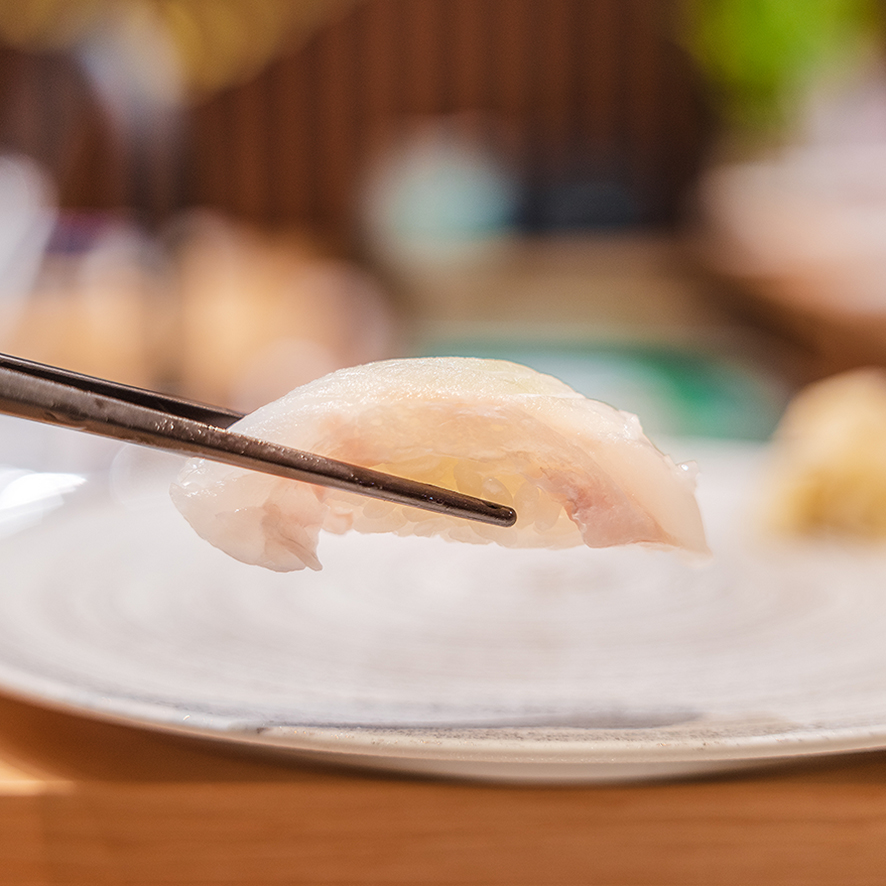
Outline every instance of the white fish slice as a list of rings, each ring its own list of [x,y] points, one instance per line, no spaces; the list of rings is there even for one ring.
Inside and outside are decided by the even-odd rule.
[[[281,571],[321,567],[316,553],[320,530],[443,536],[454,541],[520,547],[603,547],[637,543],[701,554],[708,552],[695,495],[694,467],[675,464],[644,436],[637,417],[585,397],[555,378],[507,361],[449,357],[386,360],[341,370],[299,388],[243,418],[234,428],[255,437],[495,500],[516,510],[519,518],[510,526],[470,523],[381,502],[358,499],[344,491],[292,484],[223,465],[194,460],[186,465],[172,489],[173,501],[200,536],[239,560]]]

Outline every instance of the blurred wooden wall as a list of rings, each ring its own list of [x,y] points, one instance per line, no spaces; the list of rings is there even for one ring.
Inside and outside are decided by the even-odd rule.
[[[355,186],[381,140],[416,116],[461,115],[467,121],[486,121],[489,137],[517,171],[526,191],[525,221],[529,227],[546,228],[545,195],[573,181],[608,175],[637,198],[639,222],[665,222],[673,218],[703,150],[709,125],[694,73],[673,39],[673,3],[668,0],[359,0],[344,13],[250,81],[211,96],[189,110],[180,139],[168,141],[150,127],[128,144],[112,133],[76,64],[62,55],[31,56],[11,49],[0,50],[0,141],[4,147],[31,153],[54,170],[65,206],[101,209],[131,207],[151,219],[163,219],[185,206],[209,205],[260,224],[307,226],[347,243],[353,230]]]

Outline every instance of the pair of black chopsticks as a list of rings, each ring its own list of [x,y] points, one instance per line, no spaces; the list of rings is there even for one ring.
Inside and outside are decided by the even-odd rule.
[[[7,414],[158,448],[180,452],[305,482],[337,488],[438,513],[509,527],[516,522],[516,513],[511,508],[449,490],[401,478],[274,444],[228,430],[229,426],[242,417],[240,413],[0,354],[0,412]]]

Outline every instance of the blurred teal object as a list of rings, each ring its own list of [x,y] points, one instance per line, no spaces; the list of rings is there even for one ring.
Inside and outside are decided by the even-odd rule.
[[[527,341],[492,341],[459,339],[427,341],[421,349],[424,356],[470,356],[510,360],[557,377],[586,396],[639,415],[645,431],[653,435],[763,441],[770,437],[790,395],[786,385],[748,360],[716,353],[663,346],[622,346],[567,343],[562,345]]]
[[[383,157],[365,183],[363,199],[363,222],[369,242],[388,258],[454,259],[462,253],[473,254],[476,249],[511,232],[516,222],[519,202],[519,187],[512,174],[483,138],[465,136],[455,121],[443,118],[417,126]]]
[[[439,239],[481,237],[507,229],[512,225],[516,211],[516,190],[504,172],[487,158],[443,143],[423,155],[409,157],[398,171],[399,175],[392,183],[388,210],[390,226],[404,236],[416,235]]]

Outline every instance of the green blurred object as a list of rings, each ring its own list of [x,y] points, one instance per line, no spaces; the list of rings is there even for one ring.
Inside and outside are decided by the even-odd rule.
[[[743,129],[771,129],[785,124],[797,99],[822,72],[854,67],[860,59],[868,57],[882,25],[882,8],[876,0],[685,0],[684,39],[710,83],[720,95],[728,122]]]
[[[739,357],[660,346],[609,346],[571,343],[557,344],[522,341],[461,340],[429,340],[421,350],[423,356],[469,356],[509,360],[557,377],[586,396],[638,415],[647,434],[668,436],[763,441],[770,437],[787,403],[790,391],[773,375]]]

